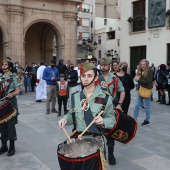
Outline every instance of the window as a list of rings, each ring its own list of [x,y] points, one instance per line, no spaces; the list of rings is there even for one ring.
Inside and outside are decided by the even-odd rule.
[[[115,39],[115,31],[110,31],[108,32],[107,33],[108,39]]]
[[[77,18],[77,23],[78,27],[80,25],[79,21],[79,18]]]
[[[93,6],[91,4],[91,11],[90,9],[92,15],[93,13]]]
[[[91,28],[93,28],[93,20],[91,20]]]
[[[101,58],[101,50],[99,50],[98,53],[98,57]]]
[[[90,8],[88,4],[82,4],[82,11],[85,12],[89,12]]]
[[[145,0],[139,0],[141,1],[137,1],[133,2],[133,15],[134,21],[132,23],[132,32],[140,31],[145,30],[145,18],[144,20],[145,16]]]
[[[83,18],[82,21],[82,26],[88,26],[89,27],[90,26],[90,22],[89,19],[87,19]]]
[[[80,40],[79,32],[77,32],[77,40]]]
[[[104,25],[107,25],[107,19],[104,19]]]
[[[77,9],[77,11],[80,11],[80,8],[78,4]]]
[[[87,32],[83,32],[82,35],[82,39],[83,39],[87,40],[89,37],[89,33]]]
[[[98,44],[101,44],[101,36],[98,36]]]

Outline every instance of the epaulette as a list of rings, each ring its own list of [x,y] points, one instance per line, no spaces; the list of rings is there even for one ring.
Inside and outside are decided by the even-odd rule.
[[[15,73],[11,74],[16,77],[18,75]]]
[[[112,95],[107,91],[104,91],[102,92],[106,94],[110,96]]]

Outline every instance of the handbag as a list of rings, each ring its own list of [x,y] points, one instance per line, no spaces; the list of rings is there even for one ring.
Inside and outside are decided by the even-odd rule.
[[[140,85],[139,89],[138,93],[139,91],[139,96],[143,97],[144,98],[150,98],[152,91],[152,89],[149,89],[144,87]]]

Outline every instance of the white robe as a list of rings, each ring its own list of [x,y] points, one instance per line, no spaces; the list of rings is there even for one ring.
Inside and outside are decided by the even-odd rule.
[[[36,88],[36,100],[46,99],[47,98],[46,89],[46,85],[47,87],[46,81],[42,79],[44,69],[47,68],[43,65],[39,67],[37,71],[37,78],[39,81],[40,82],[35,84],[37,85]]]

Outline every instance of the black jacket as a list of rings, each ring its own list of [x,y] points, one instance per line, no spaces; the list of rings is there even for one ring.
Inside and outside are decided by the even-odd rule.
[[[70,82],[68,82],[69,87],[73,87],[77,86],[78,76],[78,74],[76,70],[74,70],[68,71],[67,69],[66,74],[66,80],[69,79],[70,79]]]

